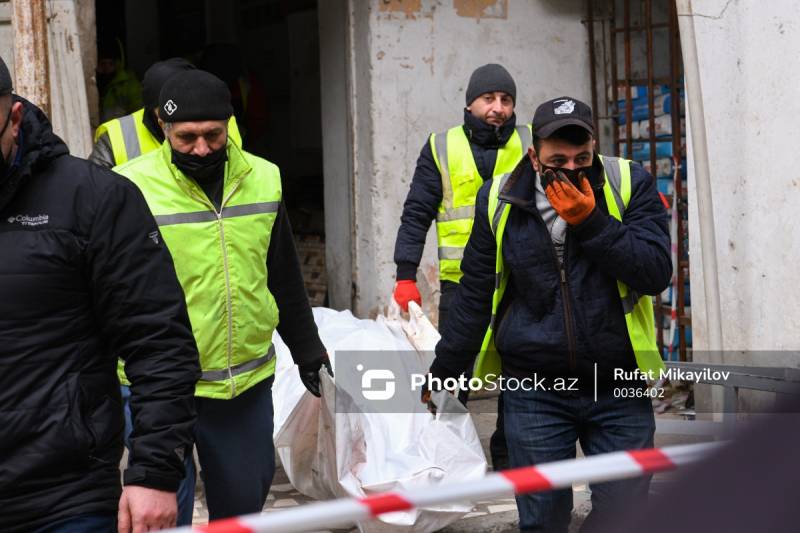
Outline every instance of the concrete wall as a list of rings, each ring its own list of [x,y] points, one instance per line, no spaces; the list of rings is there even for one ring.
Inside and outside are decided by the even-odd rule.
[[[698,117],[691,99],[687,102],[692,120],[703,120],[708,143],[708,154],[695,154],[693,140],[689,138],[689,191],[693,332],[696,360],[713,360],[710,355],[701,351],[709,345],[701,252],[703,246],[698,229],[699,213],[709,214],[708,206],[699,206],[694,178],[693,157],[708,157],[712,185],[719,287],[722,311],[723,357],[725,363],[800,367],[800,287],[797,282],[800,236],[800,174],[793,159],[797,151],[797,119],[800,109],[796,88],[800,83],[800,56],[792,51],[800,46],[800,4],[792,0],[761,2],[718,0],[693,0],[693,22],[699,59],[700,80],[687,76],[687,85],[696,84],[701,89],[704,116]],[[746,351],[765,350],[757,355]]]
[[[329,306],[338,309],[348,309],[352,306],[353,238],[352,202],[353,182],[353,129],[351,108],[353,103],[349,71],[351,54],[349,45],[350,23],[348,0],[328,0],[319,3],[318,19],[320,50],[321,121],[325,133],[322,138],[326,240],[326,266],[328,273]]]
[[[529,122],[537,104],[547,99],[567,93],[589,102],[590,92],[587,34],[582,23],[585,3],[581,0],[542,0],[534,2],[519,0],[349,0],[352,38],[350,43],[353,114],[355,241],[353,274],[356,287],[353,310],[360,316],[374,315],[382,304],[388,304],[394,281],[393,251],[401,210],[421,147],[430,132],[443,130],[461,123],[467,81],[473,69],[490,61],[504,64],[515,78],[518,88],[517,111],[519,122]],[[426,307],[435,305],[438,282],[435,236],[431,230],[418,277]]]

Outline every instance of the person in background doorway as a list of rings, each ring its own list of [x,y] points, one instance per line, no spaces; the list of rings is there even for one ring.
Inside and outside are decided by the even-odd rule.
[[[135,74],[130,70],[126,68],[124,53],[121,42],[116,38],[101,41],[98,45],[98,58],[96,72],[96,79],[100,103],[100,118],[101,122],[129,114],[142,107],[142,88]]]

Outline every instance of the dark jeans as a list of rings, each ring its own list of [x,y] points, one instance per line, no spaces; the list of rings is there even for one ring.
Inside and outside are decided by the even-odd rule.
[[[196,446],[204,485],[210,520],[261,512],[270,489],[275,469],[275,455],[272,437],[273,427],[273,413],[272,390],[274,376],[265,380],[233,399],[225,400],[196,397],[197,421],[195,430]],[[195,476],[194,462],[190,457],[191,467],[190,473],[182,482],[178,492],[178,514],[180,520],[189,520],[178,524],[190,525],[193,511]]]
[[[586,456],[610,452],[652,447],[655,428],[654,414],[649,398],[615,398],[610,394],[598,396],[598,402],[587,396],[567,396],[547,391],[505,390],[505,432],[510,454],[510,464],[512,468],[575,458],[577,440]],[[573,506],[573,496],[571,488],[517,496],[521,532],[567,532]],[[624,505],[628,510],[643,505],[646,500],[651,476],[591,485],[592,511],[584,524],[585,528],[592,527],[612,513],[615,505]]]
[[[501,391],[498,401],[498,406],[496,428],[490,439],[490,451],[492,466],[493,470],[499,470],[508,468],[508,452],[505,435],[504,423],[503,395]],[[448,317],[455,294],[458,287],[457,283],[446,281],[441,281],[440,286],[439,321],[439,331],[443,331],[443,327]],[[469,390],[463,390],[458,393],[458,398],[461,403],[466,406],[469,396]],[[471,370],[465,373],[469,378],[472,375]]]
[[[117,515],[82,515],[61,520],[38,529],[33,533],[117,533]]]
[[[196,443],[209,513],[209,520],[262,512],[275,472],[275,455],[273,439],[273,412],[272,391],[273,375],[230,401],[195,397],[198,416],[196,428]]]

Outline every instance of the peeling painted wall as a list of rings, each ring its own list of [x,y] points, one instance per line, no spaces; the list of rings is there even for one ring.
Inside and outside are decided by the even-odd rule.
[[[354,192],[355,234],[354,279],[356,286],[354,309],[359,316],[370,316],[389,301],[394,283],[393,251],[400,215],[419,152],[431,131],[441,131],[462,122],[466,84],[473,69],[483,64],[496,61],[506,66],[516,80],[518,94],[516,111],[520,122],[529,122],[536,106],[543,101],[566,93],[590,102],[587,32],[581,22],[584,15],[583,0],[369,0],[351,0],[353,101],[354,105]],[[418,278],[426,307],[431,310],[438,300],[438,274],[434,230],[430,231]]]
[[[797,118],[800,114],[800,100],[795,89],[800,83],[800,55],[786,52],[800,47],[800,4],[792,0],[776,0],[766,3],[719,0],[693,0],[694,19],[712,188],[721,302],[724,363],[800,367],[800,287],[797,276],[800,253],[800,172],[792,157],[797,151]],[[693,340],[696,351],[708,346],[703,285],[697,197],[694,181],[689,181]],[[689,177],[693,175],[690,139]],[[745,353],[754,350],[770,351],[758,354]],[[707,354],[699,353],[698,358],[706,361]]]

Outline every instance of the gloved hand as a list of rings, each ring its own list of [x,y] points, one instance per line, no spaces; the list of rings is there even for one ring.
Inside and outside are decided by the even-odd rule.
[[[433,391],[429,389],[427,385],[430,381],[430,378],[423,385],[420,398],[422,403],[426,405],[427,409],[434,417],[437,413],[438,406],[432,401],[432,393]],[[429,378],[431,375],[429,373]]]
[[[396,284],[393,296],[395,300],[400,306],[403,311],[408,311],[408,304],[411,300],[421,306],[421,297],[414,280],[399,280]]]
[[[440,385],[448,378],[458,377],[459,374],[453,372],[434,360],[429,370],[425,381],[422,386],[420,398],[421,402],[427,406],[427,410],[435,416],[438,408],[432,399],[432,393],[441,390]],[[431,388],[428,387],[430,383]]]
[[[583,171],[579,174],[580,186],[580,191],[570,182],[565,173],[559,171],[555,179],[542,180],[548,183],[545,189],[547,198],[560,217],[570,225],[575,226],[586,220],[595,208],[595,197],[588,179]],[[545,173],[552,173],[553,171],[548,169]]]
[[[302,382],[306,389],[312,394],[317,397],[321,397],[320,386],[320,376],[319,374],[323,364],[331,378],[335,377],[327,354],[315,362],[303,365],[299,365],[299,374]]]

